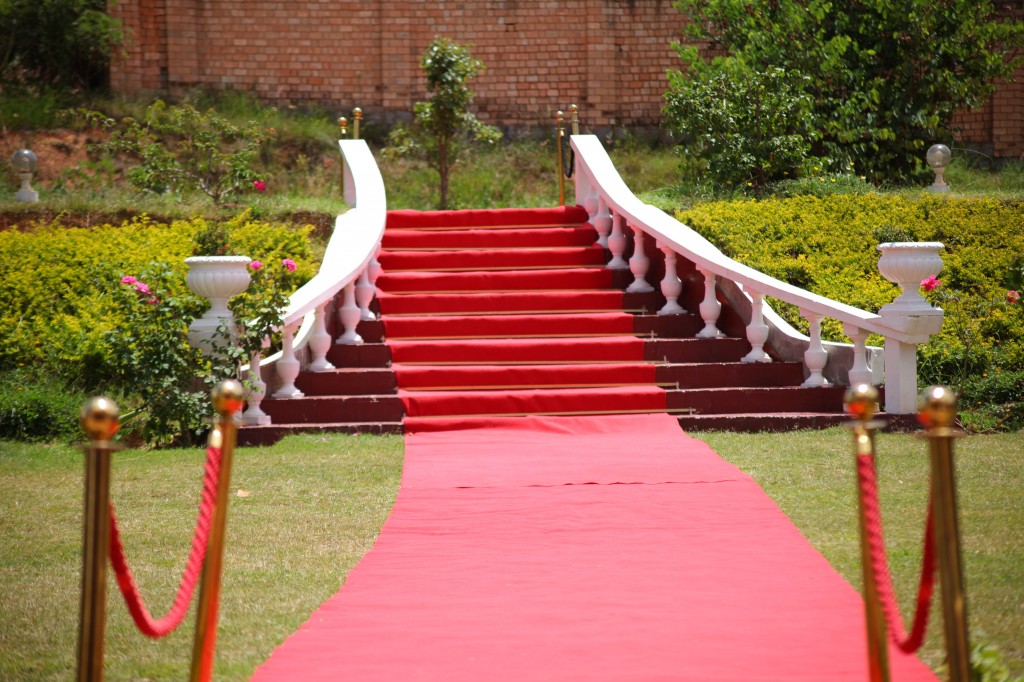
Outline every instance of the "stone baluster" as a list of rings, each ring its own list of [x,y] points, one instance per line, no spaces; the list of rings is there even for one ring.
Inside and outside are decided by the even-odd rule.
[[[261,408],[261,404],[266,394],[266,384],[262,379],[260,371],[261,356],[259,352],[253,352],[250,357],[249,370],[247,378],[244,384],[246,388],[246,399],[248,406],[241,417],[242,424],[249,426],[259,426],[271,424],[271,418]]]
[[[599,201],[598,189],[597,184],[589,173],[581,169],[581,176],[586,172],[586,193],[582,201],[582,205],[586,211],[590,220],[593,221],[598,213]],[[578,195],[576,200],[579,201]]]
[[[283,384],[272,394],[272,398],[301,398],[304,394],[294,385],[300,371],[300,364],[295,355],[293,346],[294,336],[297,324],[285,326],[282,332],[282,355],[276,364],[277,374]]]
[[[311,372],[323,372],[335,369],[334,365],[327,360],[326,356],[331,346],[331,335],[326,331],[327,302],[316,308],[313,329],[308,342],[311,354],[311,361],[307,368]]]
[[[697,338],[719,338],[725,335],[716,327],[721,311],[721,305],[717,299],[716,284],[716,274],[702,268],[697,268],[704,278],[705,293],[704,298],[699,305],[699,311],[706,326],[696,334]]]
[[[829,385],[822,372],[828,361],[828,355],[821,343],[821,326],[824,315],[807,310],[801,309],[801,315],[809,321],[809,342],[808,347],[804,354],[804,360],[809,372],[807,379],[802,383],[802,387],[819,387]]]
[[[681,314],[686,312],[684,308],[677,303],[683,289],[682,282],[676,272],[677,260],[677,253],[669,246],[659,243],[658,247],[665,255],[665,273],[661,283],[661,291],[666,300],[665,305],[658,311],[659,315]]]
[[[623,256],[627,245],[627,240],[624,230],[624,218],[621,214],[615,213],[612,216],[612,231],[608,238],[608,247],[612,255],[611,259],[607,265],[608,269],[619,270],[629,269],[629,266]]]
[[[751,291],[751,319],[746,329],[747,338],[752,347],[751,351],[740,360],[745,363],[764,362],[771,362],[770,358],[764,350],[764,345],[767,341],[769,330],[763,319],[763,298],[761,293]]]
[[[359,275],[355,289],[355,298],[360,311],[360,320],[369,321],[373,321],[377,319],[375,314],[369,309],[376,292],[376,287],[370,280],[369,272],[370,268],[368,264]]]
[[[844,333],[853,341],[853,363],[849,372],[849,386],[856,386],[862,384],[873,384],[873,375],[866,358],[867,353],[866,344],[868,333],[864,330],[849,324],[844,324]]]
[[[359,307],[356,303],[354,283],[350,282],[343,288],[343,302],[338,311],[338,316],[344,330],[342,334],[335,340],[335,344],[348,345],[358,345],[363,343],[363,339],[357,332],[357,327],[361,317],[361,312]]]
[[[644,234],[641,228],[635,225],[631,225],[634,236],[634,251],[633,255],[629,260],[629,268],[634,277],[634,281],[627,287],[626,291],[632,293],[641,293],[654,291],[653,286],[645,280],[650,264],[650,260],[645,253],[644,248]]]
[[[593,220],[593,225],[598,234],[597,244],[604,248],[608,248],[608,240],[612,225],[612,218],[608,207],[604,199],[599,197],[598,204],[598,210]]]

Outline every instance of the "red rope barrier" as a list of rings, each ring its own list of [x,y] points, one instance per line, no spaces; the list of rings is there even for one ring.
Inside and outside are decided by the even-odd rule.
[[[166,615],[158,619],[153,618],[144,604],[131,572],[120,536],[113,503],[110,504],[111,539],[109,553],[119,587],[133,620],[141,632],[148,637],[159,638],[168,635],[178,627],[186,614],[203,565],[215,502],[221,463],[221,449],[210,447],[207,451],[202,496],[188,559],[173,603]]]
[[[906,632],[893,586],[884,541],[880,506],[878,498],[877,474],[873,455],[859,455],[857,464],[859,487],[864,509],[866,531],[871,557],[871,568],[876,588],[892,641],[904,653],[915,653],[922,645],[929,617],[934,584],[935,566],[934,538],[931,501],[929,501],[926,523],[922,564],[915,614],[910,634]]]

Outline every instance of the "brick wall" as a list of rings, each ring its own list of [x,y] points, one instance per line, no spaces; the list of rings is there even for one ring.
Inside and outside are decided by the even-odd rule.
[[[477,113],[487,122],[526,130],[550,123],[554,111],[578,103],[586,130],[619,126],[657,126],[667,69],[679,66],[670,44],[680,36],[683,19],[670,0],[467,0],[463,1],[307,0],[118,0],[112,11],[124,21],[130,37],[127,56],[112,67],[111,86],[117,92],[180,92],[196,87],[246,90],[274,104],[314,104],[341,113],[360,105],[371,120],[391,120],[410,111],[412,103],[427,96],[418,65],[423,50],[436,35],[468,45],[488,69],[473,83]],[[1024,91],[1020,82],[1002,87],[985,109],[962,116],[966,140],[1007,158],[1024,155]]]

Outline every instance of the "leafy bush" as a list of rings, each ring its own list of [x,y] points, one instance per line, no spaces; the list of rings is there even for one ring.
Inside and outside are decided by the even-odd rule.
[[[664,111],[667,124],[684,138],[681,152],[705,159],[708,180],[729,186],[761,188],[770,182],[796,177],[805,164],[811,149],[812,131],[807,129],[806,122],[812,104],[798,80],[781,68],[772,68],[762,72],[752,71],[736,60],[730,60],[716,71],[696,71],[685,76],[678,72],[669,72],[670,86]]]
[[[111,130],[111,136],[104,142],[95,145],[94,151],[114,155],[126,155],[139,163],[129,169],[128,176],[133,185],[140,189],[159,193],[202,191],[216,203],[229,195],[253,188],[260,192],[266,188],[264,182],[252,167],[259,157],[261,145],[271,137],[271,130],[253,120],[241,126],[231,122],[212,109],[202,112],[189,104],[169,105],[158,99],[147,108],[141,121],[129,116],[117,121],[95,111],[78,112],[95,126]]]
[[[948,384],[963,392],[965,404],[992,401],[1007,405],[1020,400],[1001,389],[1024,369],[1024,304],[1007,301],[1007,291],[1018,276],[1024,245],[1024,204],[987,199],[907,198],[896,195],[865,194],[709,203],[678,213],[677,217],[716,244],[724,253],[749,266],[823,296],[873,312],[894,299],[899,288],[885,280],[877,270],[877,244],[887,241],[937,241],[945,244],[940,287],[927,295],[947,311],[942,332],[919,349],[921,382]],[[772,301],[778,312],[797,328],[807,331],[807,324],[795,307]],[[840,323],[826,318],[822,335],[831,340],[845,340]],[[1024,425],[1018,407],[1002,425]]]
[[[38,441],[55,439],[69,442],[79,435],[78,418],[79,412],[86,399],[84,392],[71,389],[49,378],[41,378],[31,371],[21,368],[0,373],[0,440]]]
[[[1022,57],[1015,51],[1024,44],[1024,22],[998,16],[991,0],[890,0],[886,2],[837,3],[830,0],[676,0],[676,6],[687,18],[685,34],[696,43],[723,47],[729,56],[705,63],[694,46],[678,47],[689,77],[707,79],[710,74],[727,72],[735,60],[757,73],[778,67],[803,78],[803,92],[814,101],[807,125],[821,139],[815,154],[830,159],[839,167],[855,160],[872,182],[908,179],[921,169],[924,149],[936,142],[951,142],[954,130],[952,121],[957,111],[977,109],[994,90],[994,80],[1011,76]],[[745,102],[747,111],[760,104],[752,98]]]
[[[185,368],[195,364],[194,352],[183,342],[185,327],[203,306],[186,291],[184,258],[190,255],[193,237],[208,225],[200,219],[160,225],[143,216],[118,226],[106,225],[90,229],[63,229],[57,224],[37,226],[29,232],[0,231],[0,373],[23,366],[90,393],[107,392],[120,401],[128,414],[143,407],[132,427],[152,442],[164,442],[185,435],[197,427],[205,408],[187,394],[204,388],[191,385],[196,373]],[[293,283],[300,284],[312,276],[314,266],[308,242],[310,226],[297,230],[286,225],[252,221],[244,214],[226,224],[232,242],[239,251],[274,263],[290,257],[297,263]],[[124,277],[133,277],[149,286],[148,293],[122,283]]]

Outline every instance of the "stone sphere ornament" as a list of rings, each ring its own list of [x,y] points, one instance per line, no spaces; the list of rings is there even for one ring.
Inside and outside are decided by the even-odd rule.
[[[31,186],[31,179],[38,166],[38,157],[31,149],[19,149],[12,155],[11,164],[13,169],[21,179],[21,187],[14,196],[17,201],[32,203],[38,202],[40,196]]]
[[[948,193],[951,189],[944,179],[944,173],[945,169],[951,161],[952,157],[951,151],[946,145],[940,144],[936,144],[929,148],[926,154],[926,161],[933,170],[935,174],[935,180],[932,185],[928,188],[930,192],[939,193]]]

